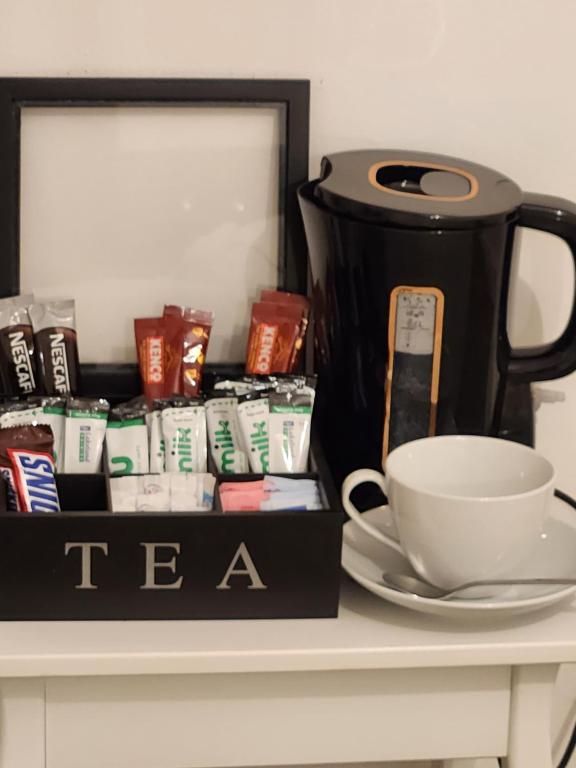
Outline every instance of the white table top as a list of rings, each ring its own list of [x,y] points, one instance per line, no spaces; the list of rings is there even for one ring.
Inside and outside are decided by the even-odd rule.
[[[12,622],[0,623],[0,677],[143,674],[168,674],[406,668],[576,662],[576,602],[561,604],[541,612],[495,621],[453,621],[420,614],[386,603],[346,579],[343,584],[340,612],[338,619],[254,621]]]

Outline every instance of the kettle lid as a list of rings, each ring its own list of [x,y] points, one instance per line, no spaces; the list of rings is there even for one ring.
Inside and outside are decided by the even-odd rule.
[[[314,194],[326,206],[336,211],[369,221],[418,228],[447,228],[464,229],[509,220],[522,202],[522,191],[513,181],[501,173],[482,165],[443,155],[403,150],[358,150],[331,154],[323,158],[321,177],[317,182]]]

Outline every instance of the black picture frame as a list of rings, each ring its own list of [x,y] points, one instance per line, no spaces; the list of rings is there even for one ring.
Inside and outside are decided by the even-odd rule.
[[[23,107],[95,107],[128,105],[151,106],[183,104],[214,106],[246,105],[278,108],[280,116],[279,201],[278,287],[293,292],[306,293],[307,276],[305,239],[297,202],[296,189],[308,176],[309,138],[309,100],[310,84],[307,80],[183,79],[116,78],[0,78],[0,265],[0,297],[16,295],[20,290],[20,143],[21,111]]]

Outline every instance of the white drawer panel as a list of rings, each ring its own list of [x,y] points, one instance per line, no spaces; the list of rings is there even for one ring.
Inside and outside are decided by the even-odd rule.
[[[47,768],[199,768],[351,762],[459,757],[502,754],[506,752],[510,677],[508,667],[491,668],[210,675],[68,678],[47,681]]]

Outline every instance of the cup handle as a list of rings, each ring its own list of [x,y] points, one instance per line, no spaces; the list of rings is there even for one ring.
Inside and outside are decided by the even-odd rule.
[[[386,495],[387,491],[387,486],[385,477],[380,473],[374,470],[368,469],[361,469],[353,472],[344,480],[342,487],[342,503],[347,514],[360,528],[368,534],[379,541],[389,546],[400,554],[404,555],[404,552],[399,542],[383,533],[365,520],[363,516],[350,500],[350,496],[353,490],[359,485],[366,482],[376,483]]]

